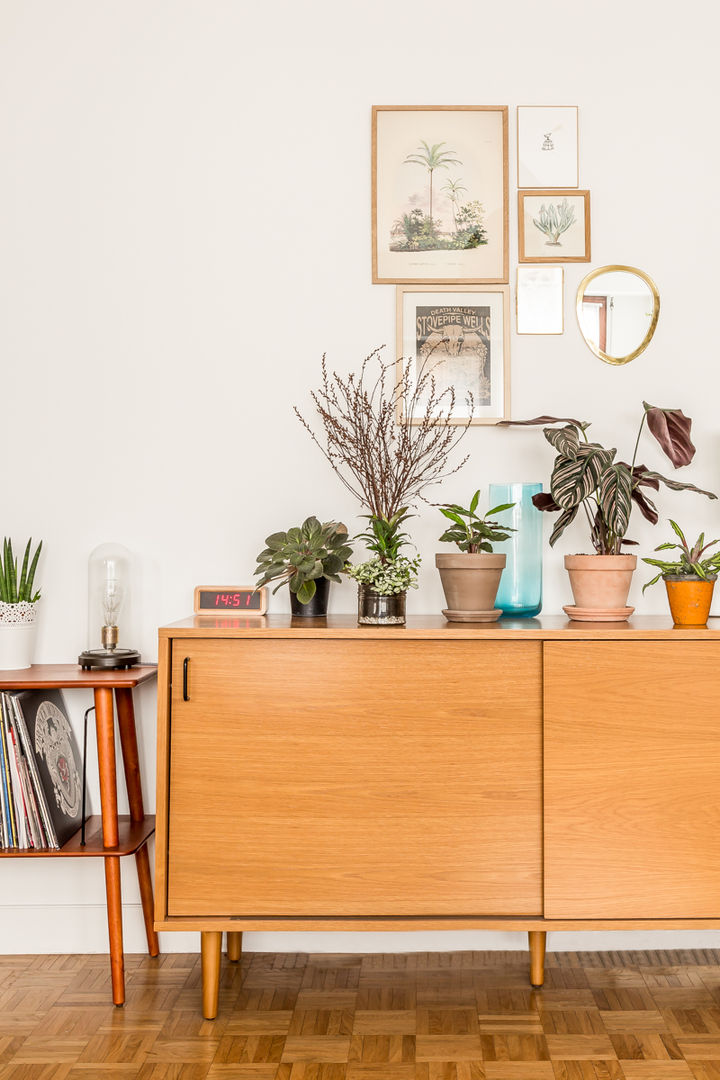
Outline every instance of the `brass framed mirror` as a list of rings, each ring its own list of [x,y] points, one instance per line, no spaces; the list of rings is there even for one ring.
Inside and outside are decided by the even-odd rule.
[[[640,355],[651,341],[658,321],[660,306],[660,297],[655,283],[647,274],[635,267],[617,264],[601,267],[590,272],[578,286],[576,308],[579,327],[585,341],[593,353],[603,361],[612,365],[624,365]]]

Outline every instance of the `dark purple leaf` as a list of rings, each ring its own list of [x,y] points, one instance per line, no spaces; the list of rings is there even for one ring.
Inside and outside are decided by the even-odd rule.
[[[554,512],[560,510],[560,506],[555,501],[550,493],[542,492],[532,496],[532,501],[538,510]]]
[[[620,541],[621,545],[635,546],[639,546],[639,542],[635,541],[625,538]]]
[[[653,502],[648,498],[636,486],[632,493],[632,499],[639,508],[643,516],[654,525],[658,523],[659,517],[658,512]]]
[[[667,478],[658,473],[650,471],[646,471],[641,482],[647,479],[659,481],[672,490],[678,491],[687,490],[702,494],[711,499],[717,499],[717,495],[709,491],[699,488],[692,484],[675,481]]]
[[[687,465],[692,461],[696,451],[690,437],[692,421],[679,409],[663,409],[651,406],[643,402],[646,413],[648,427],[660,445],[666,455],[676,468]]]

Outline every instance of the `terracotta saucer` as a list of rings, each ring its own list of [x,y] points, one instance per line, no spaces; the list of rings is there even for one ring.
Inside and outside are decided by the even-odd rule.
[[[473,611],[456,611],[449,609],[443,609],[442,613],[448,621],[469,622],[491,622],[496,621],[501,617],[503,613],[502,609],[483,610]]]
[[[581,608],[574,605],[566,605],[562,608],[572,621],[597,622],[607,622],[626,621],[634,611],[634,607],[630,606],[619,608],[596,609]]]

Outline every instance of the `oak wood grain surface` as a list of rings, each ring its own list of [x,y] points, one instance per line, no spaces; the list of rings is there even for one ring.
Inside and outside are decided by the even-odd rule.
[[[168,915],[304,915],[541,914],[541,870],[541,643],[486,641],[480,656],[472,641],[365,641],[250,640],[178,640],[173,642],[168,852]]]
[[[710,641],[602,642],[545,645],[545,915],[551,918],[659,918],[717,916],[720,912],[720,816],[717,809],[720,786],[720,643]]]
[[[168,954],[155,958],[126,956],[127,1002],[121,1011],[110,1004],[108,966],[103,956],[0,956],[0,1080],[322,1080],[686,1080],[717,1080],[720,1076],[720,951],[701,950],[666,952],[549,953],[545,989],[536,992],[528,987],[524,953],[494,952],[383,954],[244,954],[238,964],[222,957],[220,1009],[216,1021],[204,1021],[199,1013],[200,955]]]

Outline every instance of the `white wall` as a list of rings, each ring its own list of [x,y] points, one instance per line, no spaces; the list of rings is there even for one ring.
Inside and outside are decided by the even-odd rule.
[[[574,291],[588,264],[566,267],[566,334],[562,337],[512,337],[512,399],[515,418],[548,412],[594,419],[593,435],[630,454],[642,401],[683,407],[693,418],[698,455],[687,479],[720,489],[716,380],[716,315],[708,284],[716,275],[719,224],[706,208],[718,169],[716,43],[703,24],[715,14],[710,0],[692,2],[681,20],[670,0],[606,0],[600,20],[574,0],[457,1],[444,9],[426,0],[318,0],[264,4],[217,0],[0,0],[0,360],[2,367],[3,532],[46,539],[38,661],[70,660],[85,644],[87,554],[100,541],[121,541],[139,556],[144,580],[142,650],[155,656],[155,627],[189,613],[194,583],[249,580],[263,537],[314,512],[359,526],[358,511],[292,415],[292,403],[307,405],[324,350],[335,367],[348,372],[375,344],[394,342],[394,288],[370,284],[370,108],[372,104],[510,104],[511,280],[516,266],[515,105],[579,104],[582,186],[591,188],[593,266],[621,262],[644,268],[658,282],[663,306],[655,341],[637,361],[618,370],[596,360],[580,339],[574,316]],[[102,869],[96,862],[1,861],[0,951],[105,950]],[[538,432],[479,428],[465,440],[472,461],[438,495],[454,502],[494,480],[547,478],[553,454]],[[439,611],[442,597],[432,558],[440,528],[436,511],[421,508],[412,532],[426,563],[410,611]],[[580,526],[546,557],[546,612],[569,600],[561,554],[588,548]],[[667,494],[660,508],[689,527],[719,532],[720,510],[694,495]],[[154,691],[142,690],[139,709],[148,804],[154,801]],[[127,948],[144,948],[130,861]],[[665,610],[659,588],[641,598],[642,570],[632,598],[642,612]],[[664,536],[639,520],[631,530],[646,552]],[[349,583],[333,593],[334,611],[352,611],[355,591]],[[462,939],[477,947],[508,946],[499,936],[475,934]],[[249,947],[285,945],[283,938],[250,936]],[[641,459],[670,469],[647,440]],[[71,702],[77,725],[90,696],[77,693]],[[163,948],[186,947],[184,935],[166,935]],[[437,934],[421,946],[459,944]],[[311,948],[336,947],[339,940],[325,935]],[[402,947],[407,938],[393,934],[382,948]],[[616,936],[615,943],[636,945],[640,936]],[[679,934],[667,934],[664,945],[688,941]]]

